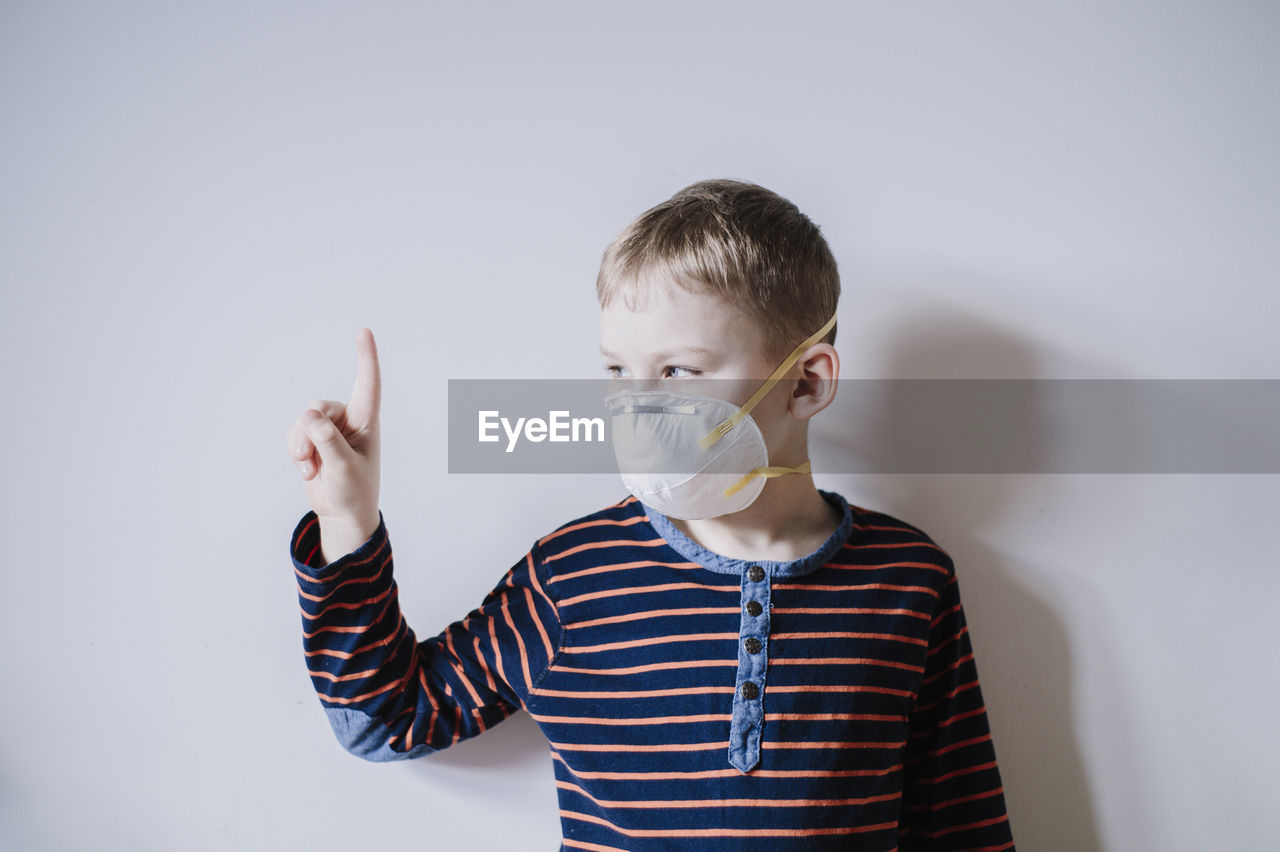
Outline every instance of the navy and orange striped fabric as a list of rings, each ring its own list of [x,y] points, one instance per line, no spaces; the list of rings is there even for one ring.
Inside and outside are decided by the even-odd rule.
[[[400,613],[385,522],[358,550],[322,566],[316,515],[308,511],[292,534],[291,549],[301,601],[306,659],[322,706],[343,747],[371,761],[424,756],[481,733],[521,709],[529,713],[548,739],[559,796],[564,850],[740,850],[767,841],[771,850],[1014,850],[1001,780],[952,560],[914,525],[818,491],[844,518],[825,545],[792,562],[736,560],[705,550],[661,514],[632,497],[565,524],[533,542],[474,610],[433,637],[419,641]]]

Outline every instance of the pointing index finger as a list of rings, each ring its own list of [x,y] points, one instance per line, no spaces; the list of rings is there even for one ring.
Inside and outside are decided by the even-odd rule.
[[[381,377],[376,345],[372,331],[363,327],[357,334],[357,375],[349,407],[350,419],[357,419],[365,423],[373,422],[377,417],[380,408],[381,386]]]

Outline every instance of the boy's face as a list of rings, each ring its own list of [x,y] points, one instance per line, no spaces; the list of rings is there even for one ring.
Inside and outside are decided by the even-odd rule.
[[[664,286],[650,288],[633,311],[619,298],[601,312],[601,354],[605,375],[629,380],[627,386],[634,389],[658,389],[714,397],[741,407],[779,365],[765,357],[762,331],[754,320],[715,294],[691,292],[668,281]],[[832,402],[839,366],[835,348],[828,343],[815,344],[800,362],[793,364],[749,413],[763,434],[771,464],[795,465],[807,458],[807,421]]]
[[[764,359],[762,332],[753,320],[715,294],[690,292],[674,284],[650,289],[634,311],[620,298],[601,312],[601,360],[607,376],[627,379],[631,388],[660,388],[718,398],[741,406],[777,366]],[[762,430],[771,459],[785,445],[795,440],[805,424],[793,416],[787,382],[781,381],[752,409],[751,416]],[[786,376],[799,375],[801,369],[794,364]]]

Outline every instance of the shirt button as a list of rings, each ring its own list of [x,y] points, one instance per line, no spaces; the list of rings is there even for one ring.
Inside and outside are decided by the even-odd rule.
[[[761,604],[757,600],[752,600],[747,603],[746,608],[748,613],[753,616],[757,616],[761,614],[762,610]]]
[[[741,691],[743,697],[747,699],[755,699],[758,695],[759,692],[758,687],[754,682],[747,682],[743,683]]]
[[[753,582],[759,582],[763,580],[765,576],[765,573],[761,566],[753,565],[748,569],[748,577]]]
[[[762,649],[762,644],[760,640],[754,637],[750,637],[745,640],[745,647],[748,653],[753,654],[759,653]]]

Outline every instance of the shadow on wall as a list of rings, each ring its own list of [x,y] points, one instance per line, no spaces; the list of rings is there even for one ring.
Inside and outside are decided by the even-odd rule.
[[[845,493],[853,503],[888,512],[920,527],[941,543],[955,562],[1005,790],[1011,825],[1019,848],[1049,852],[1102,852],[1096,813],[1076,737],[1072,709],[1073,672],[1067,630],[1052,601],[1020,577],[1015,561],[982,541],[978,532],[997,523],[1015,502],[1036,498],[1031,489],[1037,477],[982,474],[934,475],[864,473],[840,478],[851,486]],[[975,316],[949,311],[919,314],[895,329],[882,373],[883,378],[973,378],[1030,379],[1038,377],[1034,346]],[[852,418],[823,424],[821,416],[814,421],[812,446],[815,468],[835,471],[884,470],[875,460],[901,459],[917,436],[902,437],[907,405],[895,405],[892,382],[887,392]],[[1016,435],[1018,458],[1034,458],[1051,451],[1049,431],[1028,420],[1031,434]]]
[[[430,782],[445,782],[452,788],[474,793],[478,799],[528,800],[530,793],[526,774],[513,770],[539,766],[544,769],[550,784],[554,784],[553,760],[545,735],[526,711],[520,710],[476,736],[462,741],[451,747],[407,763]],[[502,789],[509,784],[511,789]]]

